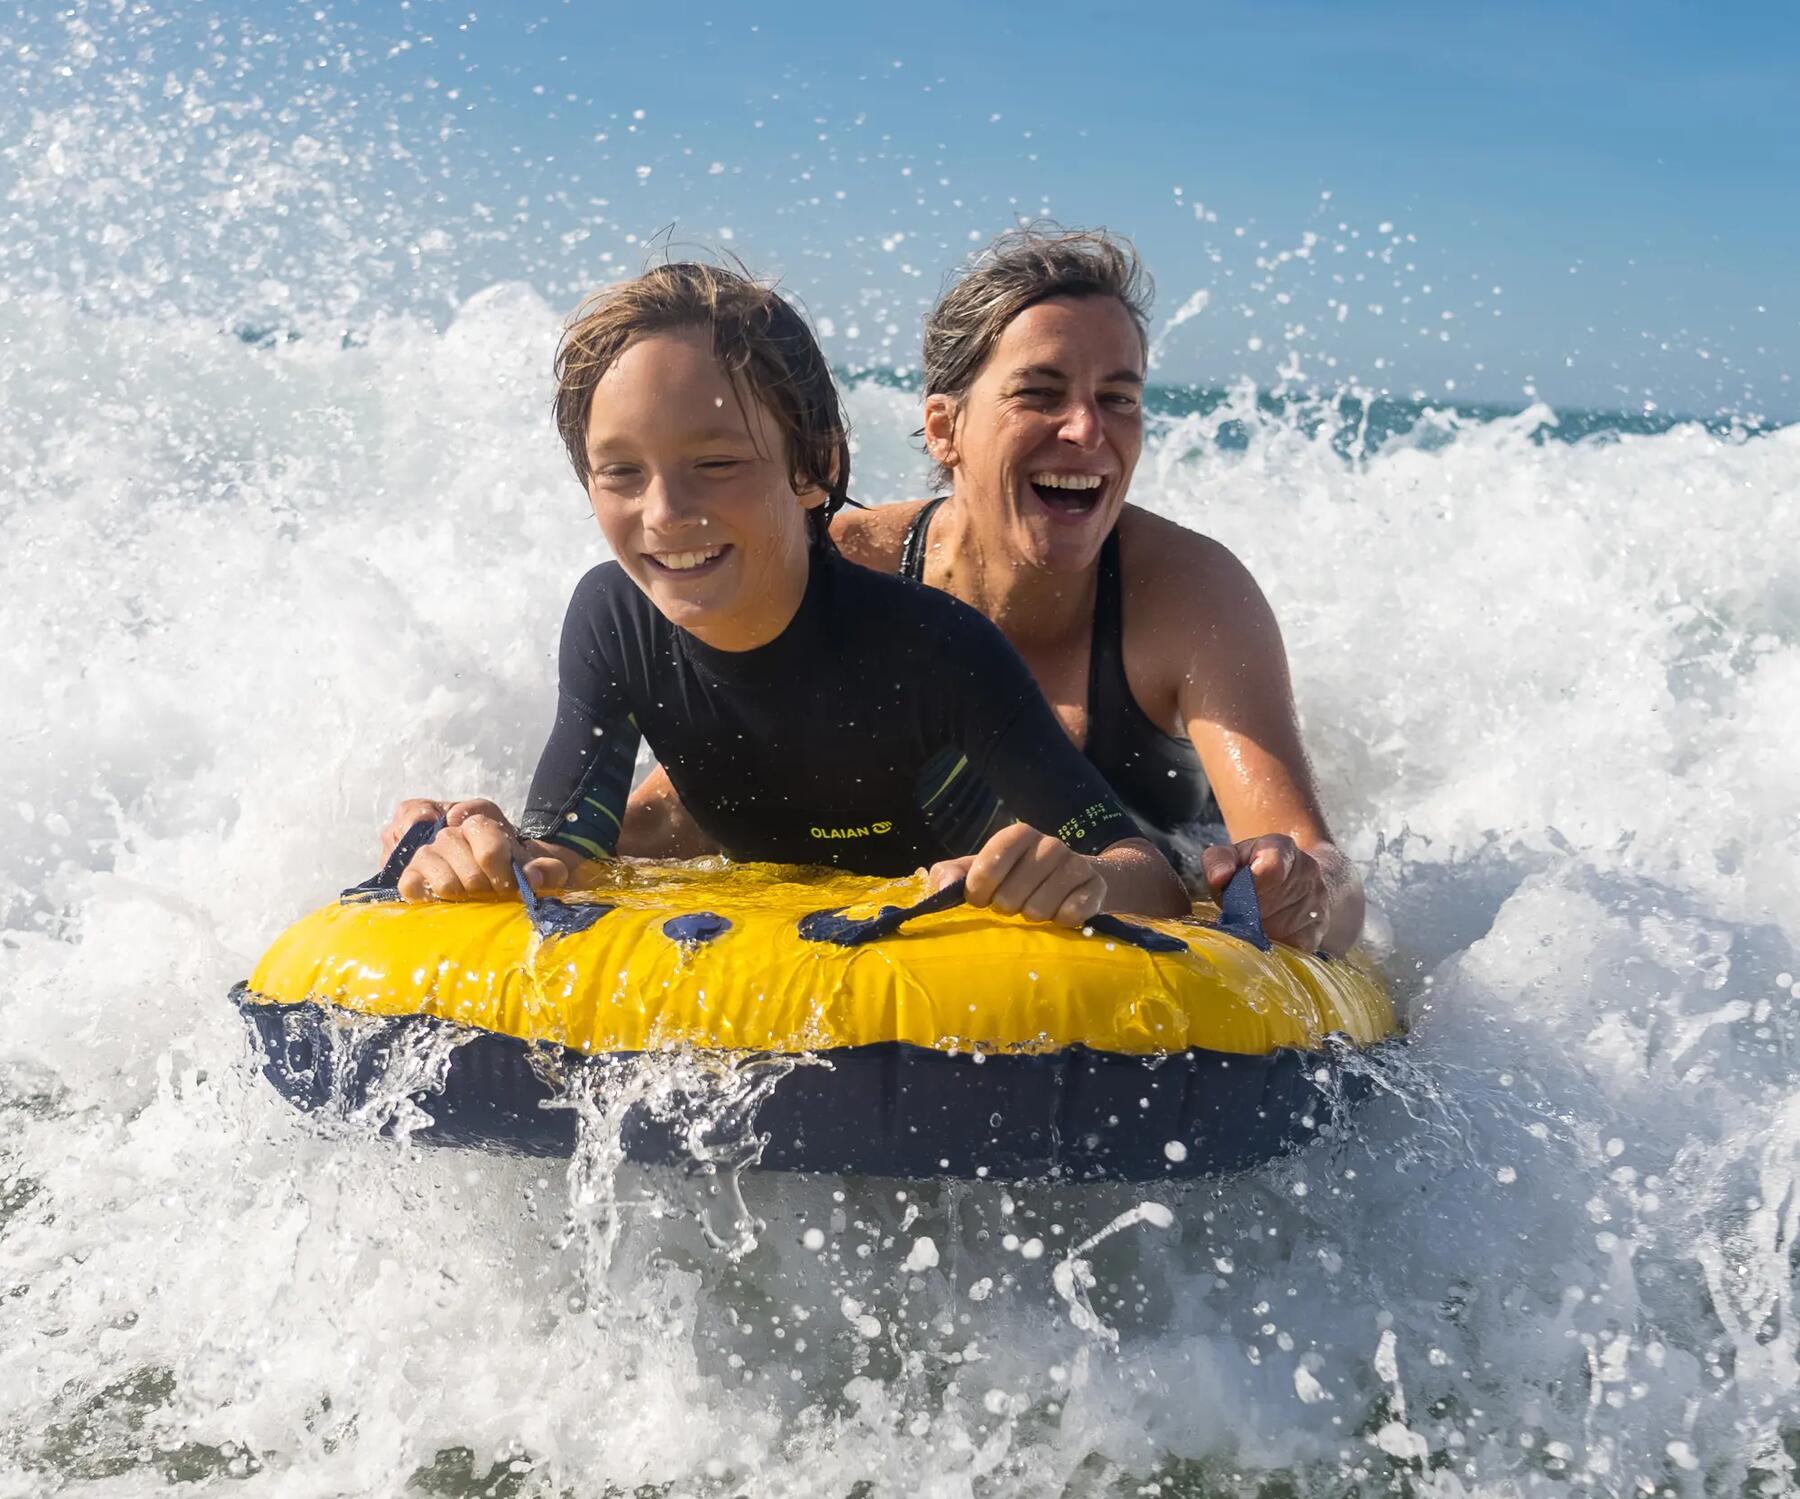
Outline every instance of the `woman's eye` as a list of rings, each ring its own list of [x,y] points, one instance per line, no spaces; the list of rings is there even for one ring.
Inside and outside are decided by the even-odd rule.
[[[627,481],[635,477],[637,473],[637,469],[624,465],[607,465],[596,471],[596,477],[603,481],[611,483],[618,483]]]
[[[715,471],[728,471],[741,465],[742,460],[722,457],[701,460],[698,466],[704,470]]]

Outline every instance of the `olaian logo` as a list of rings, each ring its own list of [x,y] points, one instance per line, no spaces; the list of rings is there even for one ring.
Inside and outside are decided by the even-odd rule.
[[[868,825],[834,828],[815,826],[811,827],[810,834],[813,839],[826,840],[852,839],[885,835],[893,830],[893,821],[878,821]]]

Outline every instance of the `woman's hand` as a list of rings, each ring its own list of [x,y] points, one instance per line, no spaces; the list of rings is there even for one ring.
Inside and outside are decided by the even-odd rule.
[[[1249,867],[1255,885],[1264,933],[1271,939],[1310,953],[1324,946],[1334,901],[1330,876],[1322,862],[1287,835],[1270,834],[1232,844],[1207,847],[1202,854],[1202,867],[1206,882],[1216,897],[1240,868]]]
[[[933,891],[963,878],[968,905],[991,908],[999,912],[1078,928],[1106,907],[1107,884],[1098,859],[1077,854],[1059,840],[1017,822],[996,833],[977,854],[940,862],[930,869],[928,879]]]
[[[401,803],[382,838],[387,852],[418,821],[442,817],[447,824],[428,845],[418,851],[400,876],[397,888],[402,900],[453,899],[516,888],[513,866],[516,860],[534,892],[565,886],[581,856],[551,843],[522,840],[495,804],[484,799],[469,799],[450,804],[413,799]]]

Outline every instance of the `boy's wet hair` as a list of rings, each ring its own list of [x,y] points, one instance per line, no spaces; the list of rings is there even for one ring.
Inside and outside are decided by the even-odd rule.
[[[972,257],[953,277],[925,321],[923,355],[924,395],[943,394],[961,402],[1010,323],[1031,306],[1055,297],[1114,297],[1132,318],[1143,347],[1148,350],[1148,315],[1155,288],[1131,241],[1103,230],[1066,229],[1046,221],[1004,232]],[[935,464],[931,481],[935,487],[949,487],[950,471]]]
[[[848,433],[831,370],[810,328],[797,310],[774,290],[737,271],[701,262],[670,262],[593,295],[570,318],[556,353],[555,421],[583,489],[588,485],[587,428],[594,389],[630,345],[645,336],[691,328],[709,329],[713,351],[742,400],[746,393],[763,404],[783,435],[790,482],[796,491],[823,489],[827,499],[807,513],[814,541],[826,540],[831,516],[847,502],[850,467]]]

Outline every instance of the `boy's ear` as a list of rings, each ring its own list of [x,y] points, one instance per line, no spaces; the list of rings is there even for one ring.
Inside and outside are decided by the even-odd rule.
[[[956,446],[956,431],[959,408],[954,398],[942,393],[936,393],[925,398],[923,434],[927,452],[933,460],[947,468],[955,468],[960,461]]]

